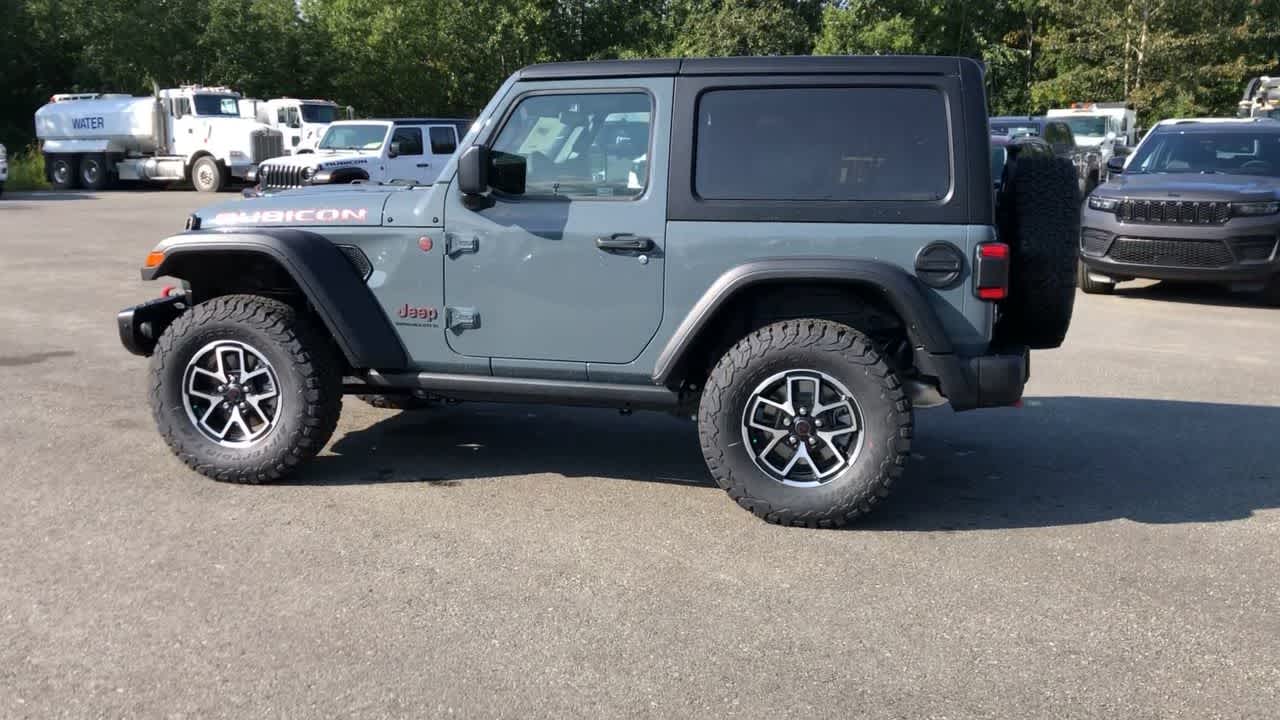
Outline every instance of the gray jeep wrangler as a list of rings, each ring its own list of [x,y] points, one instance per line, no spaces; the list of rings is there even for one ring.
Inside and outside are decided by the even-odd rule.
[[[151,360],[151,404],[160,432],[184,463],[215,480],[254,483],[277,480],[320,451],[334,431],[344,393],[404,409],[436,400],[531,402],[669,411],[696,418],[701,446],[712,477],[738,504],[770,522],[817,527],[841,526],[871,509],[900,477],[908,461],[914,408],[949,402],[955,410],[1015,405],[1029,376],[1029,349],[1059,346],[1070,323],[1080,199],[1069,162],[1031,156],[993,165],[981,68],[965,58],[881,57],[683,59],[545,64],[519,70],[497,91],[433,186],[362,185],[309,188],[215,206],[189,217],[187,231],[163,240],[146,259],[142,279],[178,278],[178,289],[117,316],[124,347]]]

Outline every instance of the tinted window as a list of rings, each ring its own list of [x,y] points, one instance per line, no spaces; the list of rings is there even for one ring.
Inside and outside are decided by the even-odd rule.
[[[1190,132],[1166,131],[1150,137],[1144,142],[1127,166],[1126,174],[1141,173],[1180,173],[1257,175],[1280,177],[1280,132]]]
[[[337,120],[337,108],[329,105],[307,104],[303,104],[301,108],[301,113],[303,121],[310,123],[330,123]]]
[[[230,96],[196,94],[194,98],[195,110],[196,114],[202,116],[239,116],[239,104],[237,98]]]
[[[1067,144],[1071,144],[1071,138],[1063,123],[1052,122],[1045,125],[1045,140],[1052,145]]]
[[[399,154],[403,156],[408,155],[419,155],[423,154],[423,141],[421,128],[417,127],[397,127],[394,131],[392,139],[392,143],[399,143]]]
[[[946,195],[950,186],[950,154],[947,111],[943,96],[935,90],[912,88],[792,88],[707,91],[699,100],[695,148],[695,194],[707,200],[938,200]]]
[[[448,127],[434,126],[429,129],[429,136],[431,144],[431,154],[444,155],[452,154],[456,149],[457,144],[453,127]]]
[[[557,94],[527,97],[517,105],[493,144],[494,154],[523,157],[525,165],[525,197],[623,198],[640,196],[647,186],[647,152],[650,134],[651,97],[642,93],[593,93],[589,94]]]

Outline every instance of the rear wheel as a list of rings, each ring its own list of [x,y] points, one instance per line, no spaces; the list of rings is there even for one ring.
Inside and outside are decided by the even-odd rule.
[[[1115,290],[1115,284],[1114,280],[1110,282],[1100,281],[1092,279],[1085,265],[1081,261],[1078,265],[1078,286],[1085,294],[1112,294]]]
[[[105,156],[92,154],[83,156],[80,161],[78,173],[81,185],[86,189],[97,190],[107,187],[110,179],[110,171]]]
[[[1009,298],[1001,304],[1003,314],[996,332],[1001,341],[1040,349],[1055,348],[1062,344],[1069,326],[1074,302],[1077,273],[1081,197],[1075,168],[1068,159],[1049,156],[1022,156],[1014,165],[1010,208],[1001,214],[1001,238],[1011,246],[1012,257]]]
[[[54,188],[62,190],[78,188],[78,157],[71,155],[54,155],[45,157],[48,169],[49,179]]]
[[[903,472],[908,454],[913,422],[911,406],[898,379],[866,336],[848,326],[824,320],[807,319],[778,322],[753,332],[731,348],[713,369],[701,398],[698,418],[700,442],[707,465],[716,482],[742,507],[771,523],[812,527],[840,527],[871,510]]]
[[[260,483],[280,479],[320,451],[334,431],[341,409],[341,364],[330,342],[307,317],[278,300],[248,295],[229,295],[199,304],[173,322],[161,336],[151,361],[151,403],[156,425],[174,453],[193,470],[219,481],[242,483]]]
[[[193,165],[191,171],[191,182],[197,191],[202,192],[216,193],[222,189],[226,182],[225,174],[222,168],[212,156],[205,156],[198,159]]]

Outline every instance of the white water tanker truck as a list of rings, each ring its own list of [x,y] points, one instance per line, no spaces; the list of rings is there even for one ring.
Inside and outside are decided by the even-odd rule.
[[[35,113],[36,134],[40,140],[49,182],[59,189],[77,188],[103,189],[117,179],[165,182],[189,182],[200,192],[217,192],[233,178],[244,179],[261,161],[284,154],[282,134],[253,119],[240,117],[239,94],[225,87],[186,86],[158,91],[151,97],[91,93],[55,95]]]

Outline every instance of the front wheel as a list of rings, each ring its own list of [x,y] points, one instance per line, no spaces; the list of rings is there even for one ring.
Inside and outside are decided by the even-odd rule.
[[[226,183],[225,173],[214,157],[204,156],[197,160],[191,168],[191,181],[196,190],[200,192],[216,193],[220,191]]]
[[[227,295],[200,304],[175,320],[160,338],[151,361],[151,404],[155,422],[174,454],[195,471],[220,481],[255,484],[280,479],[320,451],[335,430],[341,408],[342,383],[340,362],[332,344],[309,319],[281,301],[250,295]]]
[[[718,485],[743,508],[772,523],[811,527],[840,527],[872,509],[901,475],[907,462],[914,416],[899,379],[865,335],[848,326],[824,320],[808,319],[779,322],[755,331],[734,345],[714,368],[702,395],[698,416],[700,441],[707,466]]]

